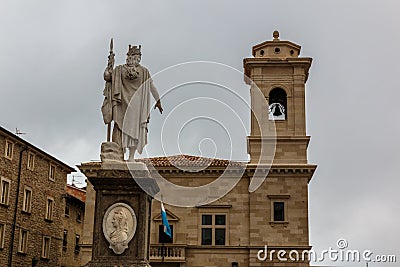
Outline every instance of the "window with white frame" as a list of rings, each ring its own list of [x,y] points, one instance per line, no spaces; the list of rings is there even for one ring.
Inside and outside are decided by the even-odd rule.
[[[29,234],[28,230],[22,229],[20,229],[19,237],[18,248],[18,252],[21,253],[27,253],[28,236]]]
[[[14,143],[8,140],[6,140],[5,145],[5,152],[4,156],[8,159],[12,160],[13,156]]]
[[[0,223],[0,249],[3,249],[4,248],[4,244],[5,230],[5,225],[4,223]]]
[[[270,222],[273,223],[288,223],[288,219],[287,212],[288,214],[287,208],[287,204],[288,200],[290,197],[290,195],[268,195],[268,197],[271,201],[271,218]]]
[[[32,198],[32,189],[29,187],[25,187],[24,190],[23,206],[22,211],[29,213],[31,212]]]
[[[54,181],[55,181],[55,175],[56,169],[55,165],[51,164],[50,163],[49,170],[49,180]]]
[[[30,170],[34,170],[35,160],[35,154],[31,152],[29,152],[28,155],[27,168]]]
[[[9,201],[10,189],[11,182],[9,179],[2,177],[1,176],[0,183],[0,204],[7,205],[9,205]]]
[[[46,202],[46,208],[45,219],[49,221],[52,221],[53,216],[54,204],[54,198],[48,196]]]
[[[42,246],[42,253],[41,257],[45,259],[49,259],[50,257],[50,250],[51,242],[51,238],[47,236],[45,236],[43,237]]]

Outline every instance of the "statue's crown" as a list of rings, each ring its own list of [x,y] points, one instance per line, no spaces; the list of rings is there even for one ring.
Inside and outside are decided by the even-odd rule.
[[[133,46],[129,45],[129,48],[127,53],[128,57],[130,55],[141,55],[141,45],[137,46]]]

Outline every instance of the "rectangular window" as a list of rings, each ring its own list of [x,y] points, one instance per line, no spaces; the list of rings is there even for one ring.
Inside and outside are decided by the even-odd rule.
[[[70,213],[70,205],[67,203],[66,202],[65,209],[65,216],[68,217],[69,217]]]
[[[28,234],[28,231],[24,229],[20,229],[19,239],[18,246],[18,252],[21,253],[27,253]]]
[[[216,228],[215,231],[215,245],[225,245],[225,228]]]
[[[268,195],[268,197],[271,201],[271,209],[270,207],[271,213],[270,211],[271,216],[270,223],[288,223],[288,213],[287,204],[290,198],[290,195],[286,194],[283,194],[279,195]]]
[[[32,194],[32,189],[28,187],[27,186],[24,190],[24,194],[23,205],[22,211],[29,213],[31,212]]]
[[[169,237],[166,233],[165,235],[164,229],[164,225],[160,224],[159,227],[159,242],[160,244],[167,243],[173,243],[173,225],[170,225],[171,231],[171,237]]]
[[[201,244],[204,245],[212,245],[212,228],[202,228],[202,240]]]
[[[201,245],[225,245],[226,241],[226,214],[203,214],[202,217],[201,240]]]
[[[49,180],[54,181],[55,181],[55,177],[56,167],[54,165],[50,164],[49,169]]]
[[[225,218],[227,217],[224,215],[215,215],[215,225],[226,225]]]
[[[46,210],[45,219],[49,221],[52,221],[53,216],[54,204],[54,199],[51,197],[47,197],[46,206]]]
[[[285,203],[280,201],[276,201],[278,202],[274,202],[273,205],[274,210],[273,211],[273,217],[274,221],[282,222],[285,221],[285,213],[284,209],[285,207]]]
[[[31,152],[28,153],[28,158],[27,167],[28,169],[33,171],[34,169],[35,159],[35,155]]]
[[[2,177],[1,179],[0,196],[0,204],[9,205],[10,186],[11,181],[8,179]]]
[[[50,258],[50,254],[51,238],[49,237],[45,236],[43,237],[42,248],[42,253],[41,257],[45,259],[49,259]]]
[[[78,210],[77,213],[77,220],[76,218],[77,222],[81,222],[82,218],[82,214],[81,211]]]
[[[68,242],[67,241],[68,234],[68,230],[64,229],[63,236],[63,249],[66,250]]]
[[[8,159],[12,160],[13,156],[13,153],[14,143],[10,142],[11,141],[6,140],[5,149],[5,157]]]
[[[212,215],[202,215],[202,225],[212,225]]]
[[[80,240],[80,235],[76,235],[75,238],[75,246],[74,251],[75,253],[79,253],[80,251],[80,244],[79,246]]]
[[[4,248],[4,244],[5,230],[5,225],[4,223],[0,223],[0,249],[3,249]]]

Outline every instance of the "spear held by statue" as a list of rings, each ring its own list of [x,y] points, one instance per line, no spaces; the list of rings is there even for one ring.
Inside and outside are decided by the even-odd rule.
[[[102,111],[104,123],[107,124],[107,142],[110,142],[111,138],[111,122],[113,117],[112,110],[112,96],[111,98],[112,91],[111,93],[112,82],[105,79],[106,80],[105,87],[103,91],[104,99],[103,104],[101,109]],[[111,38],[110,45],[110,50],[108,58],[108,62],[107,67],[104,73],[104,77],[106,74],[108,75],[112,73],[114,68],[115,55],[113,51],[113,38]]]

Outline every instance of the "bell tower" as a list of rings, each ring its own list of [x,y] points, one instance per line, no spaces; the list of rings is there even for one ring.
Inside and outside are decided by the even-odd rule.
[[[279,31],[274,31],[272,41],[267,41],[253,46],[252,51],[253,58],[244,58],[245,82],[251,85],[251,104],[253,112],[251,122],[251,132],[248,138],[248,151],[251,159],[250,163],[255,164],[259,162],[260,154],[260,144],[264,141],[276,135],[276,149],[273,162],[281,164],[303,164],[307,163],[307,147],[310,138],[306,134],[305,99],[305,85],[307,81],[312,58],[304,57],[299,57],[301,47],[293,42],[279,40]],[[272,123],[275,129],[271,129]]]
[[[279,32],[275,31],[273,35],[273,40],[264,42],[253,46],[252,51],[253,58],[244,58],[245,82],[250,85],[251,105],[252,109],[251,124],[251,132],[247,138],[250,161],[247,167],[249,177],[257,177],[256,169],[269,168],[266,179],[261,181],[258,188],[254,189],[249,195],[249,237],[249,266],[266,266],[305,267],[309,266],[308,258],[299,258],[294,261],[284,261],[275,255],[261,260],[252,256],[258,253],[260,247],[267,245],[270,251],[284,250],[286,254],[294,250],[301,255],[310,249],[309,239],[308,210],[308,185],[317,166],[307,162],[307,149],[310,138],[306,133],[305,94],[305,88],[312,59],[307,57],[299,57],[301,46],[289,41],[280,41]]]

